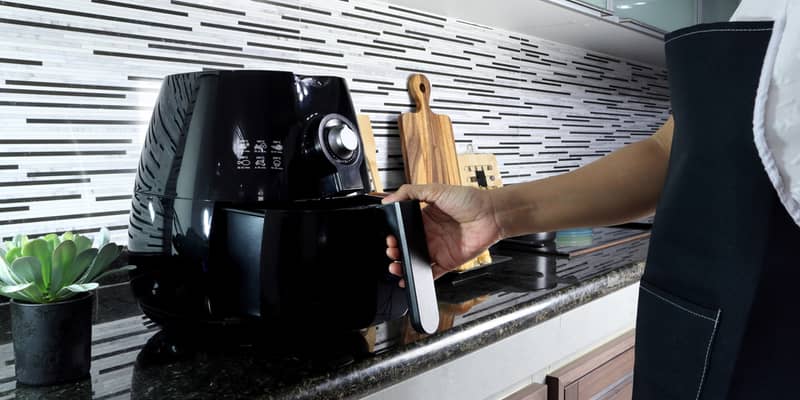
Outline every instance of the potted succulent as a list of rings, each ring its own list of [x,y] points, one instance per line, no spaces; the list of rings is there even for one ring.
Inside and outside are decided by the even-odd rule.
[[[121,247],[109,241],[109,232],[104,227],[92,240],[84,236],[67,232],[60,236],[52,234],[33,239],[18,234],[11,242],[0,243],[0,295],[10,298],[11,319],[17,381],[29,385],[47,385],[78,380],[89,377],[93,295],[92,290],[98,287],[97,280],[107,273],[108,268],[121,252]]]

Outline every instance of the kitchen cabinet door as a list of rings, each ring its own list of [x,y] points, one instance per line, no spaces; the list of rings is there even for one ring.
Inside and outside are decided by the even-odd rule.
[[[634,359],[634,333],[631,331],[601,346],[596,349],[548,375],[547,380],[549,400],[630,400],[632,392],[633,369]]]

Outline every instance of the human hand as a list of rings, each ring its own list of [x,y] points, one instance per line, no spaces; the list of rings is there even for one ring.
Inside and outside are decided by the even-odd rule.
[[[501,230],[495,218],[494,206],[489,191],[463,186],[454,186],[438,184],[404,185],[396,192],[384,198],[383,203],[415,199],[428,204],[422,211],[422,218],[432,264],[433,274],[435,279],[475,257],[501,238]],[[393,260],[398,260],[401,254],[396,237],[388,236],[386,255]],[[402,267],[397,261],[390,264],[389,271],[398,276],[402,276]],[[399,285],[405,286],[402,280]]]

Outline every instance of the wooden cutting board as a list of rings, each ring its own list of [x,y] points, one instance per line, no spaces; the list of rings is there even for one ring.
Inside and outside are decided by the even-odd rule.
[[[451,121],[448,116],[433,113],[430,108],[431,85],[427,77],[421,74],[413,74],[408,81],[408,90],[417,107],[415,112],[401,114],[398,121],[407,182],[414,184],[428,184],[435,183],[453,185],[462,185],[462,181]],[[488,249],[477,258],[469,261],[455,270],[463,271],[492,262]]]
[[[364,148],[364,153],[370,174],[370,178],[372,182],[373,191],[378,192],[384,192],[384,190],[377,166],[377,150],[369,116],[362,114],[358,114],[357,117],[359,130]]]
[[[408,79],[408,90],[416,105],[416,111],[402,114],[398,121],[407,182],[415,184],[424,184],[435,183],[455,185],[461,184],[451,119],[447,116],[435,114],[430,110],[430,98],[431,88],[429,80],[423,74],[415,74]]]

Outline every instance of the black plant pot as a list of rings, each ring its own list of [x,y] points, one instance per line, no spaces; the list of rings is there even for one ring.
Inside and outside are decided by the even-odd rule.
[[[45,304],[37,304],[25,303],[12,300],[10,305],[12,332],[15,360],[16,378],[19,383],[38,386],[78,381],[89,377],[90,361],[93,293],[85,293],[61,302]]]

